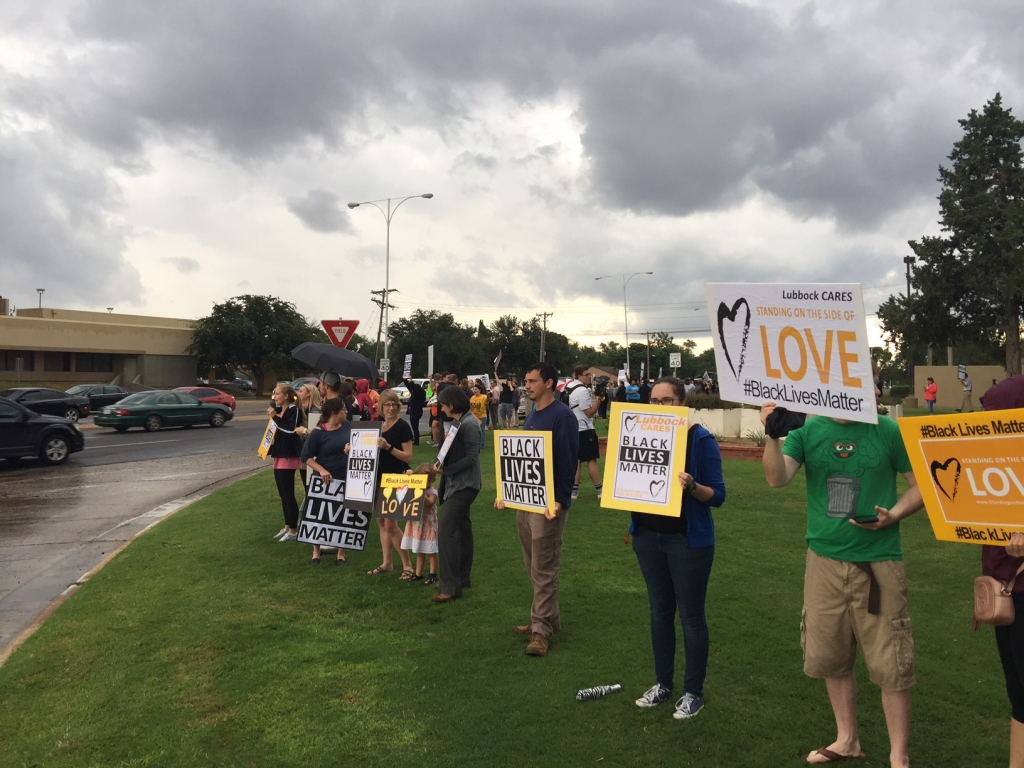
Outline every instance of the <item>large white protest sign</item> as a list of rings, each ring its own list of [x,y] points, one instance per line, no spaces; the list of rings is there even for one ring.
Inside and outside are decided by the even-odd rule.
[[[407,354],[404,360],[403,375],[403,379],[410,379],[411,377],[413,354]]]
[[[377,468],[379,452],[378,444],[381,422],[358,422],[358,426],[352,426],[346,478],[347,498],[346,504],[349,508],[371,511],[376,492]]]
[[[706,288],[721,396],[724,400],[759,405],[768,400],[798,412],[830,416],[865,423],[878,423],[864,308],[859,284],[770,284],[708,283]]]
[[[368,510],[346,509],[345,482],[340,479],[333,479],[329,485],[315,472],[310,472],[306,495],[299,523],[297,541],[304,543],[326,545],[361,551],[365,546],[367,532],[372,515]]]
[[[495,446],[497,493],[498,500],[503,501],[506,507],[543,514],[554,509],[552,435],[551,431],[497,431],[495,435]]]

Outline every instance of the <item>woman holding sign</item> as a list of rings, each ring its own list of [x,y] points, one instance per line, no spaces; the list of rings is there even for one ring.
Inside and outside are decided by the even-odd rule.
[[[393,390],[388,389],[380,394],[377,411],[382,423],[378,445],[379,453],[377,481],[379,486],[380,474],[404,474],[408,469],[412,454],[413,435],[410,425],[400,417],[401,409],[399,397]],[[398,551],[403,563],[403,569],[400,580],[411,581],[415,576],[408,551],[401,549],[403,533],[395,519],[377,518],[383,557],[382,564],[369,571],[367,575],[377,575],[394,571],[392,548]]]
[[[471,506],[481,488],[481,475],[479,457],[481,437],[479,420],[470,412],[470,399],[458,386],[448,386],[438,393],[438,402],[445,415],[452,419],[450,429],[456,430],[445,454],[440,456],[433,468],[442,476],[439,492],[442,503],[438,536],[440,571],[439,594],[432,598],[433,602],[446,603],[461,597],[463,589],[469,587],[473,556],[473,536],[470,516]]]
[[[275,537],[278,541],[285,542],[296,540],[299,511],[294,488],[295,472],[300,469],[300,456],[302,444],[299,434],[304,421],[303,414],[297,405],[297,397],[293,388],[286,384],[279,384],[272,393],[273,406],[268,407],[267,412],[277,427],[269,452],[274,460],[273,470],[275,481],[283,507],[285,526]]]
[[[682,720],[695,716],[704,706],[703,692],[709,652],[709,633],[705,615],[705,600],[715,549],[714,525],[710,507],[720,507],[724,501],[726,490],[723,478],[720,451],[713,435],[698,423],[689,428],[684,471],[676,478],[685,491],[679,517],[651,514],[632,513],[633,548],[647,587],[651,612],[651,634],[657,682],[636,701],[637,707],[653,707],[671,697],[673,692],[676,645],[675,616],[678,609],[683,630],[685,665],[683,696],[676,702],[673,718]],[[658,380],[651,391],[651,406],[683,406],[686,394],[683,381],[666,376]]]
[[[335,397],[326,401],[322,407],[320,427],[310,432],[302,451],[301,458],[312,472],[317,473],[325,483],[329,484],[334,479],[345,480],[348,462],[346,449],[350,441],[351,423],[347,419],[348,414],[345,405],[340,398]],[[310,565],[320,565],[320,545],[314,545]],[[337,564],[342,566],[346,561],[344,550],[338,546],[337,555]]]
[[[1010,586],[1014,608],[1014,621],[1008,625],[995,627],[996,644],[1003,669],[1007,693],[1011,706],[1010,751],[1010,768],[1024,768],[1024,573],[1019,573],[1024,566],[1024,534],[1014,532],[1006,546],[982,545],[982,573]],[[985,411],[1024,408],[1024,377],[1016,376],[992,386],[980,400]]]

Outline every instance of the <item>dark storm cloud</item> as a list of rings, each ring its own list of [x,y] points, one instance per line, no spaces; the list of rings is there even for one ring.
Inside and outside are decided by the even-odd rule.
[[[5,136],[0,140],[0,292],[15,299],[15,304],[31,306],[36,299],[35,288],[46,288],[46,301],[52,306],[94,307],[138,298],[142,290],[138,273],[122,256],[128,232],[111,215],[121,209],[120,193],[101,170],[89,166],[82,156],[72,158],[53,147]]]
[[[324,233],[345,232],[350,233],[354,232],[348,213],[342,209],[338,195],[328,190],[320,189],[312,189],[303,197],[292,197],[287,200],[288,209],[308,227],[314,231]]]
[[[428,128],[447,141],[459,140],[456,125],[477,120],[475,110],[488,93],[498,93],[524,105],[566,93],[577,102],[590,193],[607,208],[675,216],[723,209],[765,192],[797,217],[830,216],[845,230],[870,231],[891,214],[937,194],[936,169],[960,131],[955,121],[1002,89],[1011,107],[1022,95],[1018,3],[914,2],[845,5],[834,20],[808,4],[791,19],[748,5],[717,1],[606,3],[583,2],[315,3],[255,1],[147,3],[94,0],[61,15],[61,4],[5,17],[6,33],[40,43],[46,65],[20,73],[0,71],[5,107],[51,127],[35,134],[39,151],[3,155],[14,174],[0,177],[0,216],[16,225],[0,237],[15,241],[13,275],[35,268],[30,256],[42,250],[99,257],[115,281],[104,281],[99,291],[128,291],[139,282],[123,257],[124,235],[114,224],[120,200],[104,169],[112,165],[143,173],[148,146],[160,142],[208,147],[254,169],[308,147],[350,154],[365,139],[370,114],[400,128]],[[287,203],[315,231],[341,231],[344,213],[320,189]],[[515,158],[469,152],[455,164],[496,173]],[[72,267],[60,275],[88,283],[95,271]]]

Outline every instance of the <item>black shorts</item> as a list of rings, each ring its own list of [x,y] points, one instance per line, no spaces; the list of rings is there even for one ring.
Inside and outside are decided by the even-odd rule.
[[[583,463],[591,461],[596,461],[599,457],[599,446],[597,432],[593,429],[582,431],[579,432],[579,453],[578,460]]]

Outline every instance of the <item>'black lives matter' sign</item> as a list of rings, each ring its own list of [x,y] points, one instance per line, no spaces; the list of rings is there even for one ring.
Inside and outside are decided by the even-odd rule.
[[[498,431],[495,440],[498,498],[508,507],[543,514],[554,507],[552,453],[551,448],[552,432],[506,432]]]
[[[297,541],[304,543],[335,546],[360,551],[365,547],[367,532],[372,515],[368,510],[345,509],[345,480],[335,479],[328,485],[317,473],[311,472],[299,524]]]
[[[381,422],[358,422],[351,429],[346,477],[347,499],[347,508],[368,511],[373,510],[377,486],[377,472],[379,457],[378,440],[380,436]]]

